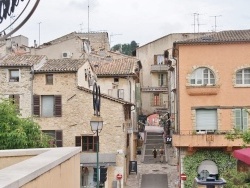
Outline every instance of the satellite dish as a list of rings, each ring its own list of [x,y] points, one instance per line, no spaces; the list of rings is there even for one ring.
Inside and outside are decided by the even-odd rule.
[[[90,46],[89,41],[84,41],[84,49],[85,53],[90,54],[91,53],[91,49]]]

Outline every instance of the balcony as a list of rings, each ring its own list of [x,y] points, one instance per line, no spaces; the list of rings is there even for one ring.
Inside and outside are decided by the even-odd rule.
[[[166,94],[168,90],[167,86],[163,87],[159,87],[161,86],[157,87],[142,87],[141,90],[143,92],[157,92],[155,91],[160,92],[166,92]]]
[[[155,65],[151,65],[151,71],[150,69],[151,73],[156,72],[167,72],[168,68],[168,66],[163,64],[159,64]]]
[[[181,131],[180,134],[173,134],[172,137],[172,145],[176,147],[239,147],[243,146],[243,141],[240,139],[236,139],[233,141],[229,140],[225,138],[227,131],[217,131],[219,130],[213,131],[200,131],[198,132],[190,130],[191,131]]]

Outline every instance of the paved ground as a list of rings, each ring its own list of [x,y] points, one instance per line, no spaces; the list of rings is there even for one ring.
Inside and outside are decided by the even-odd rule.
[[[168,186],[168,181],[167,181],[168,179],[166,174],[144,174],[143,173],[142,178],[141,188],[165,188],[167,184]]]
[[[137,155],[137,170],[138,170],[137,174],[135,174],[131,173],[128,178],[126,183],[125,188],[145,188],[141,186],[143,175],[152,174],[163,174],[166,179],[168,182],[168,188],[177,188],[177,184],[179,177],[178,178],[177,168],[176,164],[177,162],[175,157],[173,148],[164,144],[164,145],[166,152],[166,162],[164,163],[160,163],[160,159],[158,158],[156,163],[147,164],[142,162],[144,158],[143,157],[145,156],[141,155]],[[146,126],[146,131],[154,132],[162,132],[162,127]],[[151,187],[154,188],[158,188],[155,186]],[[142,136],[144,140],[144,135],[142,135]]]

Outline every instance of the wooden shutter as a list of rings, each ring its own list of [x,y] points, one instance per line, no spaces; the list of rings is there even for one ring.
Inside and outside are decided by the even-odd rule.
[[[62,102],[61,95],[57,95],[55,96],[54,97],[54,105],[55,105],[54,109],[54,113],[56,117],[61,117],[62,115]]]
[[[56,146],[58,147],[62,147],[63,145],[63,135],[62,130],[56,130],[55,132]]]
[[[40,96],[38,95],[34,95],[33,98],[33,115],[41,116],[40,115]]]
[[[76,136],[75,139],[75,146],[81,146],[81,136]]]

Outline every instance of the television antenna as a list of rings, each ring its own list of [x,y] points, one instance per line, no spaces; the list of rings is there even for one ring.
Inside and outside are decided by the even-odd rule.
[[[110,45],[111,47],[112,39],[113,36],[121,35],[123,34],[111,34],[110,37]]]
[[[214,15],[216,16],[211,16],[209,17],[214,17],[214,32],[216,32],[217,24],[217,17],[221,17],[223,15]]]

